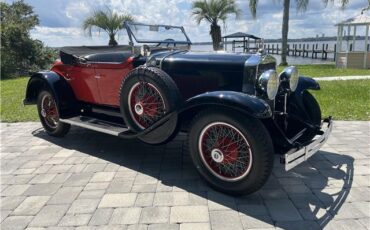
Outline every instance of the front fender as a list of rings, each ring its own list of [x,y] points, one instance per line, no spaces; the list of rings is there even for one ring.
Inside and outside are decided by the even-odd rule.
[[[311,119],[308,117],[308,113],[306,111],[306,108],[304,104],[303,97],[303,93],[307,90],[320,90],[320,86],[318,82],[312,78],[300,76],[299,81],[297,88],[294,93],[293,93],[291,98],[290,101],[296,105],[297,105],[300,110],[300,111],[304,111],[306,112],[302,112],[301,116],[305,118],[306,119]]]
[[[230,91],[216,91],[198,95],[187,100],[181,110],[183,112],[197,107],[212,106],[219,106],[240,111],[256,118],[268,118],[272,116],[272,112],[270,107],[265,101],[254,96],[238,92]]]
[[[303,92],[304,91],[309,89],[312,90],[320,90],[320,86],[318,82],[312,78],[301,76],[300,75],[298,85],[296,90],[295,91],[296,94],[302,94]]]
[[[76,100],[72,89],[65,79],[56,73],[52,71],[48,71],[46,72],[42,72],[34,73],[31,77],[29,81],[27,86],[26,93],[24,101],[24,105],[29,105],[36,104],[39,93],[43,90],[49,90],[53,95],[57,104],[61,118],[66,118],[72,116],[77,113],[78,109],[78,104]]]

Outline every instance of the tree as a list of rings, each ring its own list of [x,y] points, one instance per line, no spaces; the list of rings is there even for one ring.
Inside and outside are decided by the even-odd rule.
[[[117,41],[116,41],[115,37],[118,32],[124,28],[124,23],[126,22],[130,22],[134,20],[133,16],[129,14],[118,15],[118,14],[113,12],[109,7],[106,11],[100,10],[94,11],[91,16],[90,16],[84,20],[83,25],[83,29],[88,32],[88,34],[91,38],[92,34],[92,31],[94,27],[98,28],[99,32],[101,30],[105,31],[108,35],[110,40],[109,41],[109,45],[112,46],[118,45]]]
[[[26,73],[27,71],[39,68],[47,68],[49,64],[54,60],[51,59],[55,56],[49,56],[54,52],[50,52],[50,49],[44,47],[42,42],[34,40],[30,37],[30,31],[39,24],[38,16],[33,12],[33,8],[22,0],[14,2],[10,5],[4,2],[0,2],[0,9],[1,13],[0,15],[1,25],[0,29],[1,35],[1,77],[4,78],[16,75],[20,75]]]
[[[287,53],[289,24],[290,2],[290,0],[283,0],[283,12],[282,33],[282,45],[281,64],[279,65],[284,65],[284,66],[288,65],[286,58],[287,57]],[[298,12],[305,12],[309,3],[309,0],[296,0],[296,8]],[[258,0],[249,0],[249,7],[253,18],[256,18]],[[340,0],[343,9],[349,0]],[[323,1],[326,7],[329,2],[334,2],[334,0],[323,0]]]
[[[192,7],[193,11],[192,13],[195,18],[196,22],[199,24],[204,20],[210,23],[210,34],[212,38],[213,44],[213,50],[220,50],[220,44],[222,40],[221,33],[221,28],[219,25],[219,21],[225,23],[229,15],[234,14],[237,18],[241,12],[238,8],[234,0],[198,0],[192,3]]]

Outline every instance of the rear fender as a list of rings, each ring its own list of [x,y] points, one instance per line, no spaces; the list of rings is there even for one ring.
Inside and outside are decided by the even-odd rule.
[[[67,118],[75,115],[79,112],[79,107],[77,101],[75,97],[72,89],[65,79],[56,73],[52,71],[42,72],[34,73],[31,77],[28,83],[26,91],[26,95],[24,101],[24,105],[29,105],[36,104],[38,96],[41,91],[46,89],[50,91],[53,95],[57,104],[61,118]]]
[[[195,108],[199,108],[200,109],[206,106],[219,106],[228,109],[233,109],[259,119],[272,117],[272,112],[270,106],[264,101],[254,96],[238,92],[230,91],[217,91],[201,94],[189,99],[185,102],[183,108],[179,111],[185,112]]]

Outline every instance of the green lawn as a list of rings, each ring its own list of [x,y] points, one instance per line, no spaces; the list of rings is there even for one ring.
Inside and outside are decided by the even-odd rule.
[[[321,90],[312,92],[319,102],[320,104],[323,115],[324,116],[332,115],[335,120],[370,120],[370,80],[350,80],[346,81],[320,81]]]
[[[320,82],[322,90],[318,91],[312,91],[318,100],[322,108],[323,116],[332,115],[337,120],[370,120],[370,80],[352,80],[350,81],[330,81]],[[25,93],[25,89],[29,78],[19,78],[19,79],[0,80],[1,92],[1,107],[0,109],[1,121],[6,122],[33,121],[37,121],[38,117],[36,109],[36,106],[28,106],[24,107],[22,103]]]
[[[301,75],[313,77],[318,77],[339,76],[343,76],[370,75],[370,70],[368,69],[342,69],[336,68],[334,64],[315,64],[313,65],[296,65]],[[279,66],[278,69],[279,74],[284,68],[284,67]]]
[[[0,117],[1,121],[10,122],[30,121],[34,121],[38,120],[38,118],[36,106],[29,106],[23,107],[23,100],[25,96],[25,91],[29,78],[18,78],[16,79],[9,79],[0,81],[1,92],[0,103],[1,101],[0,113]]]

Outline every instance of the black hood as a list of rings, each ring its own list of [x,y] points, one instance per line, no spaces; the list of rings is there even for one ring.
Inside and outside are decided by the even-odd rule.
[[[156,65],[167,73],[176,83],[181,93],[185,99],[202,93],[214,91],[230,91],[243,92],[244,89],[249,88],[254,89],[254,85],[256,81],[257,69],[269,68],[275,68],[276,62],[272,57],[268,55],[218,52],[193,52],[176,50],[178,51],[164,52],[154,54],[148,59],[150,65],[155,57],[156,61]],[[266,67],[266,62],[269,63]]]
[[[173,68],[196,68],[200,70],[203,69],[211,69],[214,71],[223,71],[228,70],[233,72],[236,71],[243,71],[246,61],[253,55],[249,54],[240,54],[220,52],[201,52],[176,51],[172,52],[167,52],[153,55],[161,65],[164,70],[169,71],[173,70]]]

